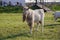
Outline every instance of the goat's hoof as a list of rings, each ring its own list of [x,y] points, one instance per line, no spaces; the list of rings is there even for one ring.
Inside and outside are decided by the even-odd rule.
[[[29,33],[32,34],[32,32]]]

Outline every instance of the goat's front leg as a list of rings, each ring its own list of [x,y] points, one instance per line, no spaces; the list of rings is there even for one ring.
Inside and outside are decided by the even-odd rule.
[[[32,34],[32,33],[33,28],[31,24],[30,29],[30,34]]]
[[[29,23],[30,28],[30,32],[32,35],[32,31],[34,26],[34,17],[32,15],[32,18]]]
[[[34,14],[32,12],[31,24],[30,28],[30,32],[32,35],[32,30],[34,30],[33,26],[34,28]]]
[[[30,25],[30,32],[32,35],[32,31],[34,28],[33,29],[34,25],[34,14],[31,14],[32,18],[31,16]]]
[[[57,18],[55,18],[55,21],[57,21]]]
[[[28,23],[28,24],[30,28],[30,34],[32,34],[33,26],[34,28],[34,23],[30,22],[32,23]]]

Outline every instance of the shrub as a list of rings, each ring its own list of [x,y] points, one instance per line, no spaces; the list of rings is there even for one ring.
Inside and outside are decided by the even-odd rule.
[[[7,6],[5,7],[0,7],[0,13],[22,13],[22,9],[23,10],[21,6]]]

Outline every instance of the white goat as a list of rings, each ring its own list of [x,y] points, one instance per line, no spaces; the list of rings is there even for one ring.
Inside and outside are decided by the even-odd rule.
[[[56,11],[54,14],[54,16],[55,22],[59,17],[60,19],[60,11]]]
[[[37,23],[38,27],[37,25],[37,29],[39,27],[39,23],[43,25],[41,26],[44,26],[44,10],[43,9],[35,10],[30,9],[27,7],[23,7],[23,21],[24,23],[25,19],[30,27],[30,33],[32,33],[32,28],[34,27],[34,23]]]

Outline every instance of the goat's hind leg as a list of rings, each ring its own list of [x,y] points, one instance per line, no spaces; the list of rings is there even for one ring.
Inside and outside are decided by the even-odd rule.
[[[38,31],[40,25],[41,24],[37,23],[36,31]]]

